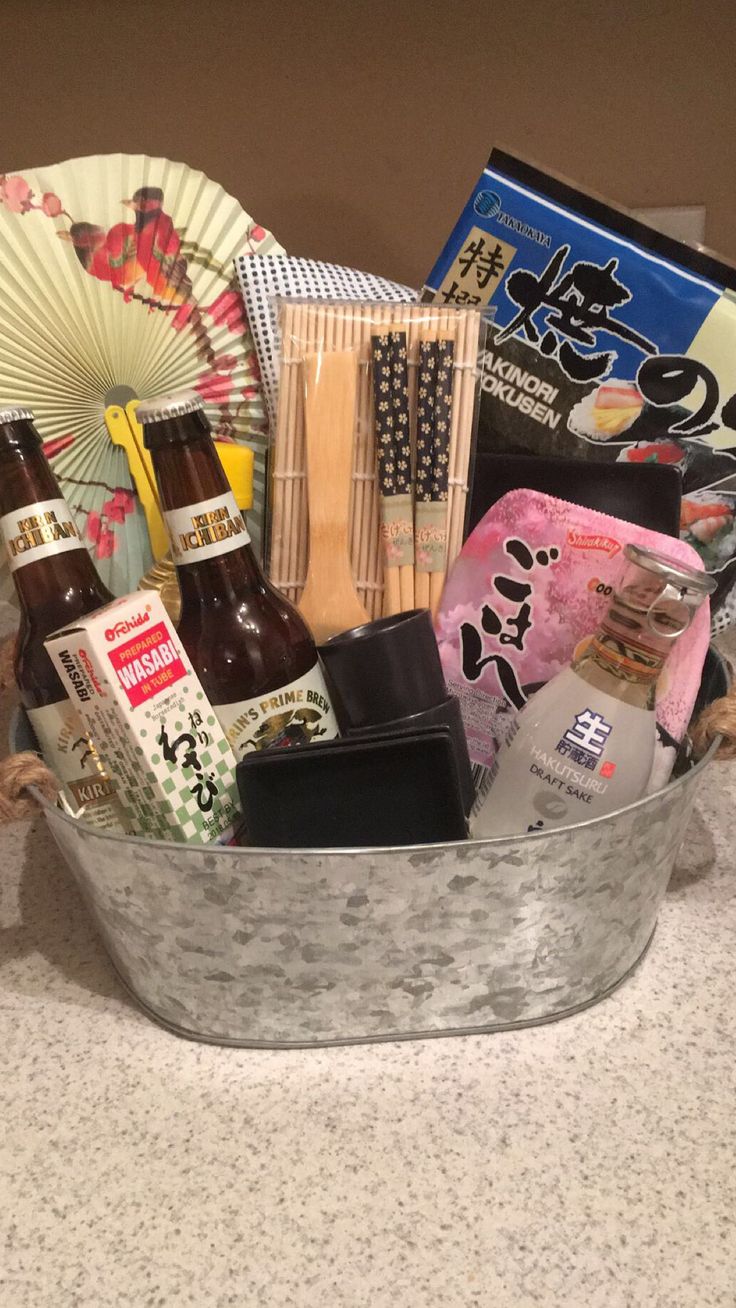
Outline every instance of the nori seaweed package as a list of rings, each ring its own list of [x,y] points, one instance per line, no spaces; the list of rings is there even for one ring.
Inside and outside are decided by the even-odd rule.
[[[711,602],[716,632],[736,621],[736,269],[721,259],[662,235],[626,214],[501,151],[494,150],[426,284],[424,299],[489,305],[494,312],[484,357],[478,450],[494,454],[562,455],[600,461],[667,463],[679,469],[683,483],[681,536],[695,548],[719,584]]]

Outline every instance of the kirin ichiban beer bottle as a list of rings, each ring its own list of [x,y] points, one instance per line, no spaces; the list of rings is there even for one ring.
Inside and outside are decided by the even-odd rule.
[[[237,505],[215,449],[201,399],[192,391],[140,403],[137,412],[152,459],[183,602],[177,631],[237,757],[256,750],[331,739],[339,733],[312,635],[298,611],[264,578],[251,547],[246,522]]]
[[[14,407],[0,410],[0,533],[20,604],[20,625],[15,654],[15,675],[20,694],[46,762],[64,788],[66,796],[76,810],[84,809],[85,820],[102,829],[120,829],[120,812],[111,783],[45,649],[43,640],[58,628],[69,625],[113,599],[98,575],[44,454],[30,410]]]

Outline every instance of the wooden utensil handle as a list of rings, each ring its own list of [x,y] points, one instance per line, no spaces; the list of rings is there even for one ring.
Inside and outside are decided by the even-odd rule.
[[[400,578],[400,570],[395,567],[386,567],[384,573],[384,606],[383,610],[384,616],[390,616],[399,613],[401,609]]]
[[[319,541],[329,542],[332,547],[347,551],[347,536],[352,465],[357,378],[357,354],[353,351],[334,351],[329,353],[309,354],[304,357],[305,415],[308,478],[307,483],[311,548]]]
[[[430,574],[425,572],[417,571],[415,574],[414,597],[414,603],[417,608],[430,608]]]

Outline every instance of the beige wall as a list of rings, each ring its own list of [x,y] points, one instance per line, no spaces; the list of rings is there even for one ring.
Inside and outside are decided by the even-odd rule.
[[[502,144],[628,205],[707,204],[707,243],[736,258],[736,75],[736,0],[540,0],[501,4],[470,0],[363,0],[268,4],[268,0],[84,0],[1,0],[0,15],[2,126],[0,133],[0,171],[38,165],[89,152],[142,151],[186,160],[228,187],[260,222],[271,228],[289,251],[358,265],[418,284],[428,271],[494,142]]]

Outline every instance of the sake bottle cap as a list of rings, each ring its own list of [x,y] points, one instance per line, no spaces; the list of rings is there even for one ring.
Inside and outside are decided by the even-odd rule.
[[[616,597],[630,608],[643,615],[647,626],[655,635],[668,640],[676,639],[689,627],[695,614],[705,598],[715,590],[716,582],[710,575],[658,551],[629,543],[624,549],[627,565],[620,585],[616,587]]]

